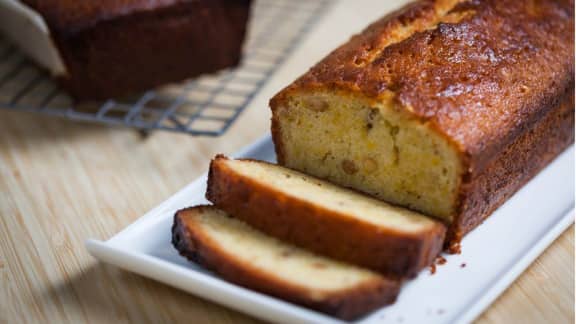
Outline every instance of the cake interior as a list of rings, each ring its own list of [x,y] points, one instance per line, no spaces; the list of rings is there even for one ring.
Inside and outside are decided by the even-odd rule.
[[[397,232],[416,233],[422,232],[436,225],[434,221],[427,217],[403,208],[396,207],[384,202],[359,193],[306,175],[280,166],[264,163],[242,160],[224,160],[226,164],[236,172],[242,176],[257,180],[261,183],[281,192],[285,195],[297,199],[308,202],[312,205],[320,206],[325,209],[337,212],[343,217],[347,217],[365,222],[386,229],[392,229]]]
[[[285,166],[361,191],[388,202],[410,208],[441,219],[451,223],[456,200],[462,168],[455,147],[438,134],[426,123],[409,116],[392,100],[381,100],[374,102],[342,92],[314,91],[290,95],[274,112],[280,138],[280,154]]]
[[[245,266],[271,274],[280,281],[288,281],[290,284],[308,289],[315,289],[320,294],[317,296],[308,296],[314,299],[322,299],[322,293],[352,288],[369,280],[380,280],[380,276],[367,270],[319,256],[266,235],[243,222],[230,217],[224,212],[216,208],[205,208],[188,212],[187,217],[192,217],[213,242],[218,249]]]

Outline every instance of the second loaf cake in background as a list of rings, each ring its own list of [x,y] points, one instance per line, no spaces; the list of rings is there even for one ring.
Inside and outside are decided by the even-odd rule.
[[[220,155],[211,161],[206,198],[221,209],[272,236],[329,257],[368,268],[394,277],[413,277],[424,267],[430,264],[441,250],[445,232],[444,225],[427,217],[405,209],[396,207],[361,194],[277,165],[255,160],[232,160]]]
[[[0,30],[51,72],[69,94],[80,100],[109,98],[146,90],[166,83],[177,82],[205,73],[210,73],[239,64],[251,6],[251,0],[137,0],[125,1],[107,0],[103,1],[37,0],[1,0],[0,5]],[[43,58],[48,53],[55,57],[51,65]]]

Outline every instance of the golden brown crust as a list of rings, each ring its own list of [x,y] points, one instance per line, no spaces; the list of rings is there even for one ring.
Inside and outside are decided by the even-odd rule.
[[[553,108],[547,110],[547,114],[542,116],[538,122],[516,139],[497,156],[483,171],[472,178],[467,180],[461,190],[461,213],[449,230],[447,237],[448,244],[459,242],[462,237],[478,225],[548,164],[574,141],[574,88],[573,84],[551,104]]]
[[[361,266],[395,277],[413,277],[423,268],[430,264],[441,250],[446,228],[440,223],[432,223],[427,229],[414,233],[408,233],[380,227],[350,218],[343,214],[323,207],[321,202],[314,204],[288,195],[273,187],[238,173],[226,164],[227,158],[219,154],[211,163],[208,180],[207,199],[223,210],[272,236],[329,257]],[[252,163],[266,163],[259,160]]]
[[[433,124],[442,133],[457,143],[463,152],[473,160],[472,167],[479,169],[512,140],[526,127],[536,122],[542,114],[542,106],[550,108],[549,104],[564,88],[571,79],[574,69],[574,32],[573,3],[569,1],[528,1],[521,4],[512,0],[477,0],[461,2],[445,15],[473,11],[458,23],[440,23],[434,26],[436,10],[430,1],[421,1],[376,22],[323,60],[272,101],[272,106],[288,92],[298,89],[331,88],[345,90],[372,98],[391,93],[407,113]],[[435,28],[415,33],[405,40],[379,48],[399,25],[411,24],[421,20]],[[368,56],[372,59],[361,64],[354,63]]]
[[[386,279],[382,277],[378,279],[345,291],[340,291],[319,302],[311,299],[307,290],[270,276],[265,272],[239,260],[222,249],[194,223],[194,218],[189,215],[213,207],[211,206],[198,206],[178,211],[175,215],[172,230],[172,243],[181,255],[213,271],[227,280],[245,287],[267,294],[334,316],[347,320],[352,320],[378,308],[394,302],[400,288],[400,282]]]
[[[385,96],[392,97],[400,111],[419,119],[444,137],[458,149],[464,168],[457,210],[453,216],[454,221],[447,237],[449,245],[457,243],[462,236],[476,226],[573,141],[574,102],[568,102],[566,91],[574,88],[574,2],[570,0],[539,1],[485,0],[462,1],[443,14],[429,1],[421,1],[381,19],[329,55],[303,76],[272,99],[270,103],[273,113],[280,107],[285,107],[292,93],[326,89],[371,99],[376,102]],[[429,25],[430,29],[414,33],[409,37],[392,44],[385,43],[397,28],[416,23]],[[283,164],[284,154],[278,118],[275,114],[272,119],[272,132],[279,162]],[[459,15],[463,18],[454,22],[444,18],[436,25],[437,15]]]

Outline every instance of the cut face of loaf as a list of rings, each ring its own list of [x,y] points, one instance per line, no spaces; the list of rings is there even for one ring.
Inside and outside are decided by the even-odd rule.
[[[332,53],[271,100],[273,139],[280,164],[369,194],[380,199],[431,215],[450,224],[446,243],[454,245],[572,142],[574,138],[574,24],[573,1],[518,2],[510,0],[486,0],[482,1],[419,1],[379,20]]]
[[[347,320],[353,319],[382,306],[394,302],[399,291],[400,282],[387,279],[370,271],[321,257],[268,236],[240,221],[211,206],[200,206],[179,211],[175,216],[172,242],[180,254],[214,271],[225,279],[243,286],[293,302]]]
[[[441,250],[445,232],[444,225],[429,218],[408,210],[396,207],[361,194],[277,165],[251,160],[231,160],[219,155],[211,163],[206,197],[218,207],[270,235],[326,256],[365,267],[394,277],[414,277],[420,269],[431,263]]]
[[[282,163],[292,168],[353,188],[358,188],[378,198],[430,214],[450,222],[457,198],[463,166],[456,147],[421,121],[397,110],[392,102],[371,102],[359,96],[338,92],[321,91],[292,94],[288,104],[276,111],[282,146]]]

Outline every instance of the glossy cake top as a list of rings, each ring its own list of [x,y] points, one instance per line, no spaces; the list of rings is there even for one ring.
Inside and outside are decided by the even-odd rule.
[[[552,108],[557,95],[573,85],[574,63],[574,2],[570,0],[538,1],[494,0],[479,0],[463,1],[445,0],[441,1],[420,1],[384,17],[329,55],[290,87],[273,99],[281,101],[284,95],[295,89],[312,89],[320,87],[361,93],[365,96],[380,100],[391,100],[400,104],[400,109],[427,122],[444,134],[479,167],[507,144],[511,137],[538,119],[543,105]]]

